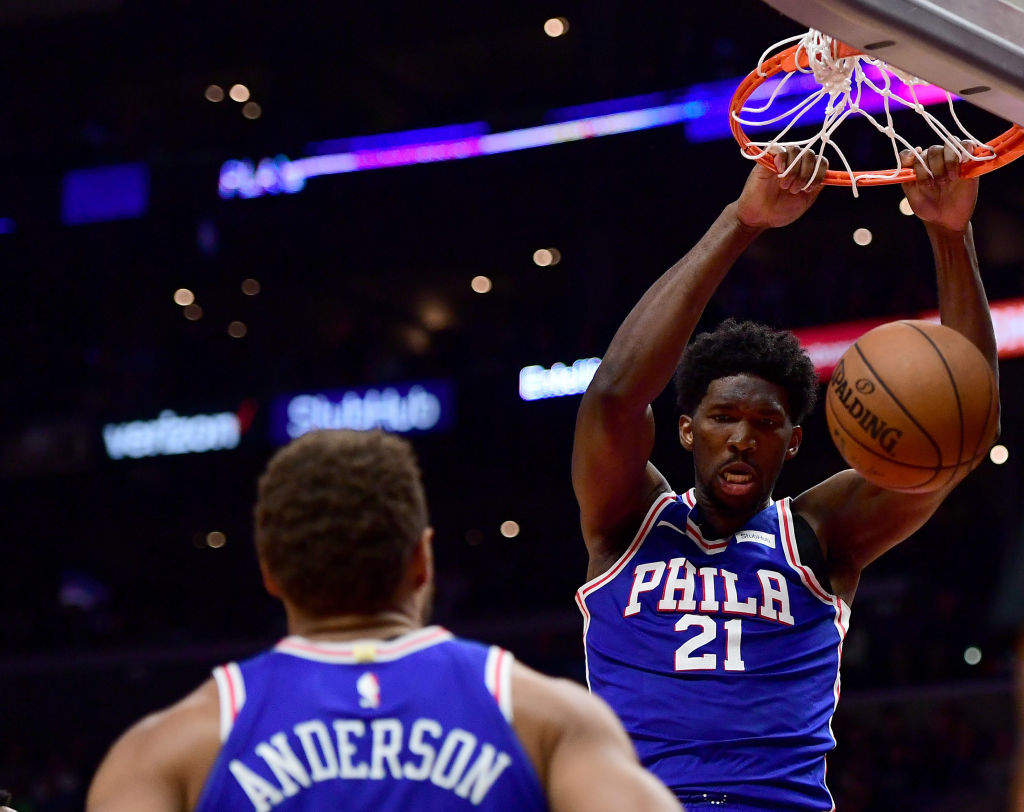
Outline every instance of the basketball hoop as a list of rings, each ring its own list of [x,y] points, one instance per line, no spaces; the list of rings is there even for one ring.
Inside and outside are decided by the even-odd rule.
[[[1005,165],[1024,154],[1024,128],[1017,124],[985,144],[968,132],[956,116],[951,95],[943,90],[959,136],[926,109],[918,98],[917,87],[927,83],[813,29],[807,33],[778,42],[762,54],[759,64],[741,83],[730,101],[730,126],[744,156],[774,170],[773,148],[800,147],[800,154],[813,153],[819,164],[828,146],[836,152],[844,168],[825,172],[824,184],[850,186],[855,197],[859,186],[903,183],[915,179],[914,168],[900,167],[899,149],[916,148],[894,129],[892,105],[912,110],[922,117],[942,143],[953,148],[962,159],[961,177],[973,177]],[[856,112],[890,140],[896,163],[890,170],[854,170],[833,137],[841,122]],[[808,96],[780,114],[767,113],[792,77],[811,73],[817,89],[811,88]],[[788,133],[814,105],[824,99],[826,103],[824,121],[819,131],[808,139],[785,140]],[[865,88],[882,98],[885,124],[861,105]],[[742,127],[777,125],[783,129],[771,139],[760,141],[751,140]],[[762,104],[746,106],[755,92],[779,74],[783,74]],[[796,40],[796,44],[768,57],[773,50]],[[744,114],[767,114],[757,121]],[[786,174],[798,162],[794,161],[782,174]],[[927,164],[918,156],[929,175]]]

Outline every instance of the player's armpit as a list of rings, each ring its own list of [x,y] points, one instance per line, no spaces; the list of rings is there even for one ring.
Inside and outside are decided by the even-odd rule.
[[[588,572],[588,579],[603,571],[602,565],[592,566],[602,559],[609,565],[616,560],[628,544],[657,493],[670,489],[664,478],[648,460],[654,444],[654,419],[649,405],[637,416],[621,416],[609,405],[598,384],[593,384],[581,403],[576,425],[572,461],[572,481],[579,505],[581,526],[592,564]]]
[[[669,790],[640,764],[632,744],[618,719],[604,702],[575,683],[544,677],[516,663],[513,675],[514,726],[538,773],[553,812],[567,812],[586,809],[590,812],[620,812],[624,810],[646,810],[650,812],[679,812],[681,806]]]
[[[195,692],[171,707],[146,717],[134,725],[113,745],[101,764],[91,784],[86,805],[87,812],[186,812],[194,807],[207,774],[215,759],[220,746],[219,725],[219,708],[215,684],[210,680]]]
[[[859,473],[851,469],[838,473],[799,495],[793,502],[793,510],[808,521],[821,543],[830,579],[836,593],[850,605],[863,568],[920,528],[934,513],[953,486],[923,494],[907,494],[886,490],[865,480]]]

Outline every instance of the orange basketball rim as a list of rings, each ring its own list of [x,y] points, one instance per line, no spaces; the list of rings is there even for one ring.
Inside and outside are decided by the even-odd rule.
[[[764,59],[739,85],[730,102],[730,129],[745,155],[776,172],[772,156],[764,146],[752,142],[738,119],[753,93],[767,81],[780,74],[809,71],[811,67],[807,49],[803,41]],[[975,177],[1001,167],[1024,155],[1024,127],[1014,123],[1009,129],[986,143],[975,147],[973,151],[974,155],[987,155],[985,160],[967,160],[961,169],[961,177]],[[887,170],[827,170],[824,179],[824,184],[856,187],[902,183],[915,180],[913,167]],[[867,56],[860,51],[837,41],[832,42],[832,51],[836,59]],[[796,142],[778,141],[779,147]]]

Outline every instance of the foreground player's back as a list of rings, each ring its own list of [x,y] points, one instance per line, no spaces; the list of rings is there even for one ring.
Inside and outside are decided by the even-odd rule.
[[[516,662],[505,650],[459,640],[440,627],[427,627],[384,640],[354,639],[336,642],[293,636],[253,660],[217,668],[213,678],[173,707],[139,721],[114,745],[91,784],[87,812],[146,812],[312,810],[338,807],[381,810],[561,810],[678,812],[681,808],[668,789],[641,766],[623,727],[605,703],[574,683],[544,676]]]
[[[288,799],[287,810],[325,809],[343,798],[349,808],[366,809],[548,809],[539,780],[512,727],[509,680],[512,657],[501,649],[458,640],[440,627],[427,627],[390,641],[314,642],[298,637],[288,637],[272,650],[246,662],[216,671],[221,703],[228,708],[222,733],[227,736],[201,797],[198,811],[268,809]]]
[[[543,676],[519,664],[504,650],[459,640],[440,627],[423,627],[433,591],[432,535],[416,456],[405,441],[383,433],[338,430],[308,433],[276,453],[261,479],[256,513],[257,551],[265,587],[283,602],[291,636],[255,659],[215,669],[214,677],[173,707],[139,721],[112,747],[93,780],[87,803],[88,812],[151,812],[356,809],[379,810],[559,810],[677,812],[681,808],[666,788],[643,768],[621,724],[606,704],[573,683]]]

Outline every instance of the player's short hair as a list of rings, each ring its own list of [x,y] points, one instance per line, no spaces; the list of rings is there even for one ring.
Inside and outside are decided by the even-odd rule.
[[[714,331],[699,333],[687,347],[675,375],[677,399],[676,404],[680,414],[692,415],[706,394],[713,380],[743,373],[755,375],[780,386],[787,392],[790,421],[795,425],[801,424],[813,408],[817,399],[818,377],[812,361],[792,332],[775,330],[760,323],[727,318]]]
[[[429,521],[420,467],[409,442],[381,431],[324,430],[307,433],[275,453],[258,483],[258,499],[254,511],[257,554],[289,602],[312,616],[378,611],[390,605],[409,560]]]

